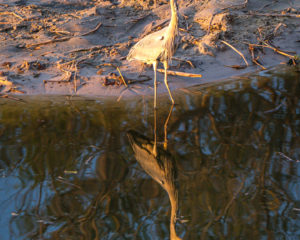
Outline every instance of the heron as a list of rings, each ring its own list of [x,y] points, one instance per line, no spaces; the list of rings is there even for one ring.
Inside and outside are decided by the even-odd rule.
[[[156,108],[157,80],[156,77],[156,72],[158,63],[161,62],[164,64],[164,75],[165,73],[164,81],[170,96],[173,105],[175,104],[167,81],[167,74],[168,64],[178,47],[180,38],[179,34],[178,19],[178,8],[176,0],[170,0],[171,12],[171,20],[168,26],[158,31],[148,35],[135,44],[131,49],[127,57],[127,61],[138,60],[144,62],[142,63],[152,64],[154,72],[154,108]]]
[[[136,159],[145,171],[157,182],[167,191],[171,204],[170,234],[170,240],[182,240],[177,236],[175,227],[177,218],[178,202],[178,193],[177,170],[177,166],[174,158],[167,149],[167,144],[163,145],[165,146],[157,145],[156,136],[156,130],[155,133],[155,137],[154,141],[147,137],[133,130],[128,130],[127,134],[134,153]],[[165,142],[166,144],[167,139],[166,130],[168,121],[169,121],[172,108],[171,109],[169,116],[165,124]],[[155,115],[155,127],[156,125],[156,113]]]

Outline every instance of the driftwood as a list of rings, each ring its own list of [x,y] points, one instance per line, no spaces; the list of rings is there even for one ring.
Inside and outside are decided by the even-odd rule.
[[[23,18],[19,15],[13,12],[0,12],[0,15],[12,15],[22,20],[22,21],[25,19]]]
[[[222,40],[220,40],[220,41],[230,47],[234,50],[240,55],[241,55],[245,62],[248,67],[249,65],[243,54],[240,52],[238,50],[228,43]]]
[[[198,77],[202,77],[202,75],[200,74],[187,73],[183,72],[173,71],[167,70],[167,74],[170,75],[182,76],[187,77],[191,77],[193,78]],[[158,72],[163,73],[166,71],[163,69],[157,69]]]
[[[86,33],[80,35],[83,36],[85,36],[91,34],[95,32],[99,29],[102,24],[101,21],[94,29]]]
[[[276,0],[271,3],[267,4],[260,9],[258,10],[262,10],[262,9],[271,5],[277,2],[279,0]]]
[[[171,58],[180,62],[186,62],[193,68],[195,68],[191,61],[177,58],[175,57],[173,57]]]
[[[268,16],[275,17],[293,17],[300,18],[300,14],[296,15],[298,14],[283,14],[267,13],[258,13],[250,12],[252,13],[248,13],[244,15],[260,16],[266,16],[270,17]]]
[[[71,39],[71,37],[66,37],[64,38],[54,39],[44,42],[32,44],[26,45],[27,48],[31,47],[35,47],[48,44],[54,43],[58,42],[67,41]]]

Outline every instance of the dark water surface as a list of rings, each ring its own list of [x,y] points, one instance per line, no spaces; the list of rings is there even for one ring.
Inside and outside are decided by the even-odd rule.
[[[73,97],[71,101],[64,97],[26,97],[26,103],[0,98],[0,239],[160,239],[169,239],[171,206],[167,192],[147,174],[137,161],[126,132],[131,129],[154,140],[154,115],[152,99],[139,97],[132,100],[111,101],[80,97]],[[177,90],[176,105],[171,113],[167,129],[167,148],[177,163],[178,181],[178,211],[177,234],[183,239],[300,239],[300,119],[300,74],[293,72],[292,67],[271,73],[265,72],[218,85],[208,85],[190,89],[186,92]],[[171,108],[169,97],[160,95],[157,114],[157,141],[162,142],[165,137],[164,126]]]

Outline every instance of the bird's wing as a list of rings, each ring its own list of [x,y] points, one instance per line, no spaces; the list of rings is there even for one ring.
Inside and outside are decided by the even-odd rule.
[[[165,33],[167,28],[164,28],[145,37],[135,44],[131,49],[127,57],[127,60],[139,60],[145,62],[149,62],[153,61],[158,60],[164,51],[165,39]]]

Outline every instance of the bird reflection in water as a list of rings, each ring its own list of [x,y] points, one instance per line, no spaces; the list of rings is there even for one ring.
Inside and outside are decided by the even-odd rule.
[[[170,234],[171,240],[182,240],[177,236],[175,227],[176,225],[178,205],[178,191],[177,172],[177,168],[176,163],[173,157],[167,149],[167,126],[173,107],[172,106],[168,117],[164,127],[165,131],[165,140],[163,146],[157,143],[156,132],[156,108],[154,111],[154,136],[155,134],[154,141],[147,137],[133,130],[130,130],[127,132],[129,140],[135,155],[136,159],[145,171],[157,182],[167,191],[171,204]]]

